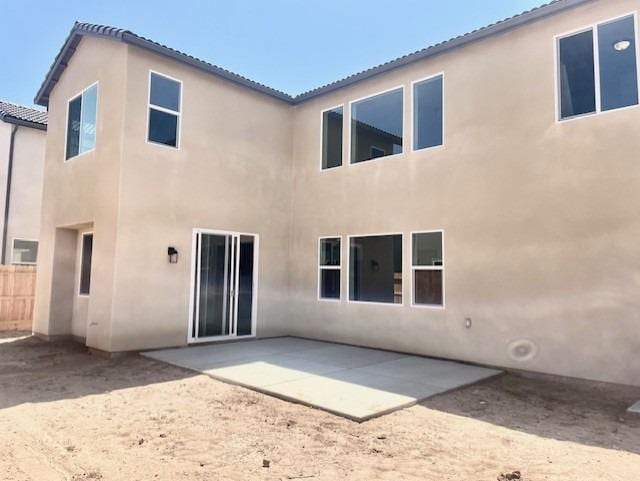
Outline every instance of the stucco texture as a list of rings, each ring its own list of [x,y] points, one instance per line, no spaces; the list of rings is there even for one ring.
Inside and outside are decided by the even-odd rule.
[[[45,335],[69,334],[72,322],[73,244],[62,230],[91,226],[95,233],[91,297],[88,301],[86,343],[109,352],[186,345],[191,290],[192,236],[194,227],[259,234],[257,336],[288,334],[506,367],[640,385],[639,299],[640,172],[637,168],[639,108],[633,108],[557,123],[554,37],[637,10],[638,0],[600,0],[411,64],[293,106],[152,53],[114,41],[85,37],[51,96],[46,160],[42,237],[35,330]],[[370,305],[347,302],[347,235],[403,233],[403,305]],[[399,86],[404,86],[404,153],[349,166],[348,102]],[[411,308],[410,232],[436,229],[444,230],[445,308]],[[184,83],[179,150],[145,143],[149,69],[180,79]],[[412,152],[411,82],[444,72],[444,147]],[[64,163],[64,128],[67,99],[95,81],[99,80],[98,131],[96,151]],[[343,235],[342,302],[317,301],[318,237]],[[345,106],[343,167],[321,172],[321,111],[341,104]],[[523,339],[534,345],[533,355],[522,361],[510,356],[510,346]],[[167,246],[179,249],[179,263],[167,263]]]

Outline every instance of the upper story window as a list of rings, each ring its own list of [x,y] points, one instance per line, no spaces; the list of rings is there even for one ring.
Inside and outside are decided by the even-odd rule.
[[[571,35],[558,39],[558,59],[559,117],[563,119],[617,109],[638,104],[638,79],[636,46],[635,15],[631,15],[611,21],[602,23]]]
[[[443,145],[443,87],[444,79],[442,74],[431,78],[413,83],[413,149],[417,150],[439,146]]]
[[[351,102],[351,164],[362,162],[403,152],[403,87],[357,101]]]
[[[96,137],[97,101],[98,85],[96,82],[74,98],[70,99],[68,103],[67,120],[66,145],[66,161],[79,155],[95,149]]]
[[[181,109],[181,98],[182,82],[154,72],[150,72],[148,116],[148,134],[147,138],[149,142],[155,143],[177,148],[179,145],[179,136]]]
[[[322,114],[322,168],[323,170],[341,166],[342,162],[343,122],[343,107],[339,106],[325,111]]]

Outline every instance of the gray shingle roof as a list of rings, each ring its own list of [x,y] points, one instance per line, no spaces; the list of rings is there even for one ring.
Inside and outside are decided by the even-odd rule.
[[[0,100],[0,120],[10,123],[29,126],[43,130],[45,130],[47,126],[47,112]]]
[[[291,104],[296,104],[309,99],[402,66],[487,37],[554,14],[594,0],[553,0],[548,3],[469,33],[451,39],[417,51],[309,91],[293,96],[249,79],[218,66],[135,34],[128,30],[107,26],[76,22],[55,60],[35,98],[36,104],[48,106],[49,95],[61,75],[83,36],[92,36],[110,38],[141,47],[174,59]]]

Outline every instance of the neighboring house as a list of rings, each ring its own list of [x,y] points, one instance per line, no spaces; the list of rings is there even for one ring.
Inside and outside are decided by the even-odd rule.
[[[1,243],[0,264],[16,264],[31,265],[36,263],[39,239],[47,123],[47,112],[18,105],[0,100],[0,213],[2,225],[0,229]]]
[[[36,102],[49,108],[42,228],[34,332],[45,337],[74,335],[94,350],[112,353],[254,336],[295,335],[528,370],[640,385],[640,214],[640,123],[636,13],[640,0],[561,0],[295,97],[290,96],[121,29],[76,23],[37,95]]]

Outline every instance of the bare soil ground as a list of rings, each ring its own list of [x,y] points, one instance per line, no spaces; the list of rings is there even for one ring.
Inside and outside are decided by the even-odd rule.
[[[526,481],[558,480],[567,481],[640,480],[640,419],[628,416],[624,409],[640,398],[640,389],[540,376],[510,374],[431,399],[419,405],[361,424],[253,392],[136,356],[107,361],[89,355],[81,346],[70,343],[47,344],[36,339],[0,334],[0,481],[271,480],[424,480],[487,481],[520,479]]]

